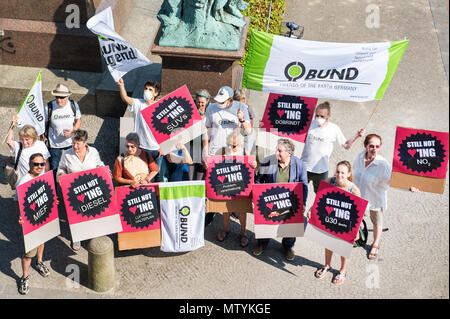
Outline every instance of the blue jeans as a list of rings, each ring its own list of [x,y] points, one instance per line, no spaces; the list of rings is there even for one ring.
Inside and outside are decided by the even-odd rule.
[[[63,151],[68,149],[72,147],[70,145],[69,147],[61,148],[49,148],[49,152],[51,156],[49,160],[50,168],[52,171],[53,169],[55,174],[57,171],[62,154]]]
[[[159,170],[161,169],[161,164],[163,157],[164,156],[159,156],[159,150],[149,150],[143,149],[146,151],[151,155],[157,165]],[[160,180],[160,175],[158,171],[158,174],[154,177],[153,182],[162,182],[162,180]]]
[[[282,239],[282,245],[285,250],[289,250],[293,248],[296,241],[296,237],[287,237]],[[257,240],[257,244],[258,246],[262,246],[265,248],[268,244],[270,239],[266,238],[264,239],[259,239]]]

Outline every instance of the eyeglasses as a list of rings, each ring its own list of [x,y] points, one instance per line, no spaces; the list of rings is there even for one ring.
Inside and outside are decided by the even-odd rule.
[[[35,167],[45,167],[46,163],[44,162],[34,162],[31,164]]]
[[[64,99],[68,97],[66,96],[62,97],[64,96],[56,96],[55,99]]]
[[[369,145],[369,147],[368,145],[369,149],[379,149],[380,147],[380,145]]]
[[[232,148],[236,148],[239,146],[237,144],[233,145],[234,144],[229,144],[228,147]]]

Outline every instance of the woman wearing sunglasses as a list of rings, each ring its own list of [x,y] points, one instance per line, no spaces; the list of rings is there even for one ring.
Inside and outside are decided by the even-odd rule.
[[[354,163],[354,181],[361,191],[361,197],[368,201],[368,208],[370,212],[370,218],[373,224],[373,233],[374,239],[368,257],[370,259],[376,259],[378,254],[380,241],[382,230],[382,216],[387,208],[387,191],[389,187],[391,175],[391,167],[387,160],[379,154],[382,143],[381,137],[376,134],[370,134],[365,137],[364,144],[365,150],[359,153]]]
[[[50,275],[50,270],[43,262],[44,242],[37,247],[27,252],[25,251],[22,257],[22,268],[23,274],[19,282],[19,293],[24,295],[29,292],[29,271],[31,264],[32,258],[37,257],[36,265],[35,267],[41,276],[46,277]],[[21,185],[38,177],[45,173],[45,167],[48,167],[48,162],[41,153],[32,153],[29,158],[29,171],[19,179],[17,185]],[[19,212],[19,224],[23,224],[23,220],[20,211],[17,194],[17,191],[15,196],[16,208]],[[60,202],[56,200],[55,202],[57,206]]]

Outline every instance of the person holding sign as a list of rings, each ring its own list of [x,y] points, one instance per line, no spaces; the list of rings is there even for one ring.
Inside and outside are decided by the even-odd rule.
[[[73,132],[72,143],[72,148],[64,151],[60,161],[57,173],[59,176],[96,168],[104,165],[100,158],[98,151],[93,147],[87,144],[88,135],[87,131],[79,129]],[[81,246],[81,242],[75,242],[71,244],[73,251],[78,251]]]
[[[19,291],[22,295],[29,293],[29,278],[28,273],[31,263],[32,258],[37,257],[36,268],[39,273],[44,277],[49,276],[50,272],[47,266],[43,262],[43,253],[45,244],[42,244],[28,252],[24,252],[24,255],[22,257],[22,266],[23,274],[20,280],[19,287]],[[44,156],[40,153],[33,153],[29,158],[29,165],[30,169],[26,174],[19,179],[17,185],[21,185],[45,173],[45,167],[48,166],[48,162],[44,158]],[[23,224],[22,216],[21,216],[18,202],[17,192],[15,198],[19,212],[19,224]],[[59,201],[56,199],[56,205],[59,205]]]
[[[314,191],[316,194],[321,180],[326,180],[328,177],[328,173],[329,159],[333,150],[333,144],[336,142],[344,147],[344,149],[349,150],[354,143],[359,137],[363,136],[365,132],[364,128],[359,129],[352,139],[346,140],[340,128],[335,124],[330,122],[331,112],[330,103],[326,101],[326,102],[319,104],[316,108],[315,117],[311,123],[307,136],[304,149],[301,158],[305,163],[307,168],[308,182],[313,181]]]
[[[13,140],[13,132],[12,127],[9,131],[6,140],[6,142],[10,150],[15,156],[15,161],[17,164],[18,180],[27,174],[30,170],[29,163],[30,156],[35,153],[39,153],[43,154],[46,164],[45,171],[48,171],[50,167],[49,162],[50,154],[44,142],[38,140],[38,134],[36,130],[33,126],[29,125],[24,125],[19,132],[19,142]],[[18,119],[17,115],[14,115],[11,122],[16,123]]]
[[[127,150],[124,154],[119,155],[116,159],[113,170],[113,179],[121,185],[129,185],[134,188],[151,183],[153,179],[159,171],[158,167],[150,153],[140,148],[140,140],[138,134],[133,132],[126,135],[125,146]]]
[[[379,251],[379,242],[381,238],[382,228],[382,214],[387,210],[387,191],[390,185],[391,171],[391,167],[387,160],[379,154],[382,143],[381,137],[376,134],[370,134],[365,137],[364,144],[365,150],[359,153],[354,162],[354,170],[355,184],[361,189],[361,197],[369,202],[368,206],[370,213],[370,218],[373,224],[373,232],[374,240],[371,246],[371,249],[368,255],[368,259],[376,259]]]
[[[233,156],[248,156],[248,150],[244,150],[244,138],[239,131],[235,131],[227,137],[227,147],[222,149],[222,155]],[[247,213],[237,213],[239,221],[241,225],[241,229],[240,244],[242,248],[248,246],[249,240],[246,234],[246,221]],[[231,213],[223,212],[223,224],[224,222],[223,230],[219,231],[217,235],[217,239],[221,242],[225,240],[228,235],[230,231],[230,219]],[[257,165],[257,161],[253,161],[250,165],[254,170]]]
[[[327,179],[326,182],[332,185],[340,188],[359,197],[361,196],[360,191],[357,187],[352,181],[353,180],[352,173],[351,164],[347,161],[342,161],[337,164],[336,169],[335,176]],[[321,268],[316,271],[314,275],[318,279],[322,279],[328,272],[331,268],[331,260],[333,255],[333,251],[325,248],[325,265]],[[335,277],[332,282],[335,284],[342,284],[346,278],[347,270],[346,270],[348,259],[342,256],[341,257],[341,266],[339,272]],[[307,216],[309,220],[311,213],[311,209],[310,209]]]
[[[118,84],[122,101],[128,105],[128,110],[134,114],[134,127],[133,131],[138,134],[140,141],[141,148],[149,152],[160,170],[162,158],[160,152],[160,148],[153,134],[141,113],[142,110],[155,102],[157,97],[160,93],[160,83],[154,80],[145,82],[144,88],[143,99],[130,98],[126,92],[124,80],[120,78],[117,83]],[[158,173],[154,178],[155,182],[160,181]]]
[[[259,171],[255,178],[255,184],[262,183],[303,183],[303,208],[306,203],[308,192],[308,184],[306,167],[302,160],[293,155],[295,148],[294,144],[288,139],[283,138],[278,140],[276,154],[265,158],[261,164]],[[284,249],[285,258],[291,262],[295,256],[293,249],[296,240],[295,236],[294,238],[282,238],[282,245]],[[263,252],[269,241],[269,239],[258,239],[257,245],[253,251],[254,256],[258,256]]]

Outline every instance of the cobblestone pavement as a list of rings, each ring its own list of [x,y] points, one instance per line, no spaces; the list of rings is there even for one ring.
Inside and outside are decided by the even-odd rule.
[[[349,263],[347,281],[341,286],[332,285],[331,274],[318,282],[312,274],[324,262],[324,248],[300,237],[295,246],[296,257],[291,263],[284,260],[279,240],[272,240],[264,253],[256,258],[250,253],[254,245],[253,221],[249,215],[247,228],[251,243],[247,249],[241,249],[238,241],[239,223],[232,219],[232,232],[225,242],[219,243],[215,237],[222,224],[221,216],[216,216],[212,224],[205,229],[205,246],[195,251],[175,254],[163,253],[158,247],[118,252],[116,235],[111,235],[115,245],[116,286],[108,293],[98,294],[87,288],[87,241],[77,255],[69,248],[70,236],[67,223],[61,222],[62,234],[46,244],[44,260],[51,268],[51,277],[43,278],[35,271],[31,269],[31,292],[25,297],[17,293],[17,282],[21,274],[21,234],[13,207],[12,193],[1,173],[0,181],[0,298],[229,298],[295,299],[312,298],[449,298],[449,196],[448,177],[443,195],[424,193],[415,194],[399,189],[390,189],[388,193],[389,208],[385,215],[385,227],[378,259],[370,262],[366,257],[369,247],[354,249]],[[395,1],[387,0],[380,3],[380,27],[368,29],[365,23],[367,17],[366,8],[372,1],[365,0],[307,1],[288,0],[285,21],[292,20],[305,27],[304,39],[341,42],[370,42],[409,39],[410,43],[380,107],[367,128],[368,132],[375,132],[383,137],[382,153],[388,160],[392,159],[395,127],[401,126],[449,131],[448,83],[441,57],[441,51],[449,48],[440,47],[431,9],[428,0]],[[119,119],[83,116],[83,126],[90,134],[89,142],[99,149],[102,159],[111,166],[118,150],[116,138],[119,127]],[[347,138],[366,122],[376,102],[356,103],[333,101],[332,120],[341,126]],[[336,148],[330,163],[331,171],[338,160],[353,160],[362,147],[358,141],[349,152]],[[268,94],[251,91],[250,102],[260,115]],[[0,108],[0,116],[5,119],[0,127],[1,137],[5,136],[13,110]],[[2,159],[10,155],[4,144],[1,149]],[[336,273],[339,267],[339,259],[335,257],[332,264]],[[313,197],[309,196],[307,206],[312,205]],[[369,231],[369,243],[373,237]],[[371,229],[370,219],[365,216]]]

